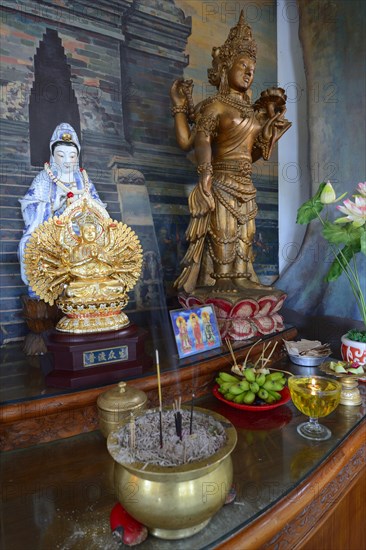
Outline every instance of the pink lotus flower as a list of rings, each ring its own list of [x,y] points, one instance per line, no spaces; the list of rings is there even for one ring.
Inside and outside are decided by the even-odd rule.
[[[363,226],[366,222],[366,192],[365,196],[355,195],[355,203],[348,199],[343,202],[344,206],[337,206],[337,210],[338,209],[347,216],[335,220],[335,223],[347,223],[352,222],[354,227],[359,227]],[[364,185],[366,188],[366,184],[361,184]]]
[[[358,184],[357,189],[361,196],[366,198],[366,182],[362,182]]]

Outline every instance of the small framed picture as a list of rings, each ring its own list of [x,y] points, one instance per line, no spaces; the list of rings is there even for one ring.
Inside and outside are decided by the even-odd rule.
[[[216,348],[221,346],[221,340],[214,309],[212,305],[206,305],[190,309],[183,309],[170,311],[171,320],[177,345],[179,358],[183,358],[192,355]]]

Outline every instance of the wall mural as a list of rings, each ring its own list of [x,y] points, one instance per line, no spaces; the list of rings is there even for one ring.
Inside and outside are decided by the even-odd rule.
[[[316,0],[300,3],[300,38],[302,42],[307,80],[310,144],[310,166],[317,167],[313,174],[311,195],[315,193],[320,183],[330,178],[338,196],[346,190],[351,198],[358,183],[365,181],[366,167],[365,109],[366,95],[366,45],[363,26],[366,16],[366,5],[358,0],[350,2],[337,1],[320,3]],[[325,314],[354,319],[361,319],[349,283],[343,274],[336,282],[325,283],[324,278],[333,260],[332,254],[321,234],[320,224],[310,224],[297,260],[281,277],[278,284],[280,288],[288,292],[287,306],[308,315]],[[358,258],[361,280],[365,286],[366,276],[364,258]]]
[[[171,285],[179,273],[179,262],[186,251],[185,232],[189,218],[187,198],[197,179],[195,167],[191,160],[176,144],[170,111],[169,88],[174,79],[184,77],[194,80],[194,100],[198,101],[213,93],[207,82],[207,68],[211,65],[211,47],[223,43],[231,26],[235,24],[245,3],[210,2],[191,0],[149,0],[114,3],[106,9],[97,2],[76,3],[66,0],[60,5],[23,0],[21,4],[6,0],[1,4],[2,18],[1,34],[2,60],[0,130],[3,155],[1,185],[2,204],[0,292],[2,297],[1,312],[1,341],[22,337],[26,332],[20,297],[26,290],[21,280],[16,250],[23,231],[23,223],[19,202],[47,158],[40,158],[50,138],[46,129],[56,127],[62,106],[69,112],[68,120],[78,128],[79,117],[84,166],[95,183],[102,200],[107,203],[110,216],[118,220],[127,212],[131,214],[128,222],[138,234],[146,254],[144,272],[147,278],[137,288],[131,305],[138,311],[150,307],[172,294]],[[257,187],[260,213],[257,219],[256,254],[256,271],[267,283],[277,276],[277,164],[274,158],[267,164],[258,164],[253,178]],[[265,88],[276,83],[276,29],[275,2],[257,0],[256,5],[249,3],[245,14],[259,45],[253,100]],[[52,52],[55,60],[54,66],[39,62]],[[34,117],[42,110],[44,124],[37,126]],[[58,86],[57,78],[63,78]]]

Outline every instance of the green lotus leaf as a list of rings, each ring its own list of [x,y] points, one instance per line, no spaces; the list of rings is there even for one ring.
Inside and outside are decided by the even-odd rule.
[[[361,247],[360,242],[356,242],[344,246],[340,252],[336,256],[331,266],[325,279],[328,283],[329,282],[337,280],[342,273],[347,270],[349,263],[353,256],[359,252]]]
[[[362,232],[361,228],[357,228],[350,224],[344,225],[340,225],[326,221],[323,230],[323,235],[325,239],[329,242],[333,244],[351,244],[359,242],[361,237]]]
[[[320,197],[324,187],[325,187],[326,183],[324,182],[320,184],[320,185],[316,194],[310,200],[306,202],[298,209],[296,222],[300,224],[306,224],[317,217],[319,213],[323,210],[324,204],[320,201]]]

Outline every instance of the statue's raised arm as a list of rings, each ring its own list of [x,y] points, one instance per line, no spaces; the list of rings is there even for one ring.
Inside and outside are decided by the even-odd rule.
[[[178,144],[183,150],[188,151],[192,149],[194,142],[195,133],[191,126],[195,119],[195,112],[192,95],[193,81],[189,80],[178,79],[174,81],[170,91],[170,96],[172,104],[171,111],[175,123],[176,137]]]

